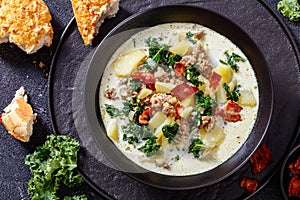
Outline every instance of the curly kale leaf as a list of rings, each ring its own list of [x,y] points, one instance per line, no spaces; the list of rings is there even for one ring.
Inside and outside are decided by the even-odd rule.
[[[282,0],[278,2],[277,6],[277,10],[279,10],[282,14],[283,16],[287,17],[290,21],[294,21],[295,22],[299,21],[300,15],[300,6],[298,2],[298,0]]]
[[[67,136],[61,136],[49,135],[45,143],[41,146],[37,147],[36,151],[31,154],[28,154],[25,159],[25,164],[29,166],[33,177],[29,182],[28,187],[28,192],[30,196],[33,200],[48,199],[58,199],[56,193],[58,189],[60,184],[64,184],[69,187],[77,186],[83,182],[81,176],[74,171],[77,166],[77,153],[79,149],[80,145],[78,141]]]

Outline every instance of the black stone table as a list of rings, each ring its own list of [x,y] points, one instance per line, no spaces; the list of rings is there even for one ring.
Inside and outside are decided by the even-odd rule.
[[[6,105],[8,105],[13,97],[15,92],[20,86],[24,86],[29,97],[29,101],[38,115],[37,122],[34,126],[34,133],[29,143],[22,143],[16,140],[8,134],[1,124],[0,129],[0,199],[30,199],[27,193],[27,187],[28,181],[32,176],[29,169],[24,163],[25,156],[29,153],[33,152],[37,146],[41,145],[45,140],[47,135],[52,133],[51,121],[49,116],[48,99],[48,75],[51,61],[62,34],[67,25],[73,16],[70,0],[45,0],[51,12],[53,18],[52,23],[55,32],[53,41],[53,45],[49,48],[44,47],[35,54],[27,55],[19,49],[14,44],[4,44],[0,45],[0,107],[1,111]],[[279,173],[277,172],[269,182],[269,183],[250,199],[283,199],[280,191],[279,180]],[[91,199],[105,199],[94,190],[86,182],[82,186],[71,189],[62,187],[58,192],[58,196],[81,194],[86,194]],[[299,49],[300,41],[300,28],[299,23],[290,22],[280,14],[280,17],[288,27],[292,34]],[[265,0],[274,11],[278,13],[276,9],[277,0]],[[172,4],[173,0],[163,0],[164,4]],[[120,0],[124,3],[131,4],[130,0]],[[45,67],[39,67],[40,62],[44,63]],[[154,5],[160,5],[157,1],[153,0]],[[137,1],[132,1],[134,7]],[[218,0],[208,0],[217,2]],[[72,71],[72,67],[68,70]]]

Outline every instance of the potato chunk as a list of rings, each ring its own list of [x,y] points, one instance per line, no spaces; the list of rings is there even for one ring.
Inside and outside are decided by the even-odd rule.
[[[115,141],[118,141],[119,137],[119,127],[117,121],[115,121],[111,123],[108,131],[107,134],[109,137],[110,138]]]
[[[242,95],[240,95],[238,103],[243,106],[249,106],[251,107],[256,106],[256,102],[257,103],[255,98],[254,95],[251,90],[241,90],[240,93]]]
[[[138,93],[137,98],[139,99],[143,99],[151,94],[152,94],[152,90],[145,88],[144,88]]]
[[[190,95],[192,96],[189,96],[183,100],[182,100],[181,104],[185,107],[193,106],[194,104],[194,95]]]
[[[146,53],[141,49],[135,49],[137,50],[130,51],[120,55],[118,58],[116,58],[112,64],[113,68],[115,72],[116,76],[121,77],[126,77],[130,76],[132,72],[136,69],[140,62],[146,57]]]
[[[160,82],[156,82],[155,85],[156,92],[163,93],[171,93],[171,91],[174,87],[175,88],[176,85],[171,83]]]
[[[189,46],[189,42],[185,41],[181,41],[183,42],[180,42],[171,47],[171,48],[168,50],[174,54],[178,54],[182,56],[189,54],[192,52],[192,49],[190,45]]]
[[[229,82],[231,82],[233,74],[233,72],[230,66],[224,65],[219,65],[216,70],[218,71],[216,72],[222,76],[221,82],[222,81],[224,83],[229,84]]]
[[[163,112],[159,111],[155,113],[155,114],[150,120],[148,124],[148,128],[150,129],[154,129],[160,126],[167,118],[167,117]]]

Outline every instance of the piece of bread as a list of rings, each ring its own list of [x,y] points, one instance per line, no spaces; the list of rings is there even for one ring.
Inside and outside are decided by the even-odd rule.
[[[28,142],[32,133],[33,128],[33,124],[36,118],[36,114],[34,114],[31,105],[27,103],[27,96],[25,95],[25,91],[23,87],[21,87],[18,91],[17,89],[15,96],[12,101],[4,110],[5,113],[2,114],[2,123],[3,125],[12,136],[19,140],[23,142]]]
[[[39,49],[44,46],[50,46],[52,43],[53,34],[53,30],[52,26],[50,22],[52,18],[49,10],[46,4],[41,0],[0,0],[0,44],[8,42],[14,43],[28,54],[34,53]]]
[[[85,45],[89,45],[93,42],[94,36],[98,34],[99,29],[105,18],[110,18],[115,16],[119,9],[119,0],[71,0],[73,10],[79,31],[83,39]]]

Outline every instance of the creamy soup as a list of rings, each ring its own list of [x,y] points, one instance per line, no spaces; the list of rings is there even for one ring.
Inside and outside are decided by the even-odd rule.
[[[103,120],[108,136],[121,152],[134,162],[144,168],[157,173],[178,176],[197,174],[213,169],[227,160],[239,149],[249,136],[256,120],[259,102],[257,81],[251,64],[241,50],[227,38],[208,28],[197,24],[187,23],[168,23],[146,29],[134,35],[117,49],[111,58],[103,75],[100,90],[100,107]]]

